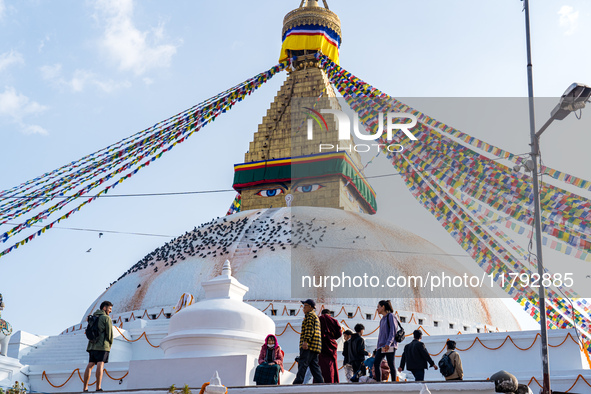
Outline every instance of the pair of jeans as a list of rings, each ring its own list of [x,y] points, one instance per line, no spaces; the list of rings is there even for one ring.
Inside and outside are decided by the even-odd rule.
[[[381,371],[380,366],[383,359],[385,357],[389,366],[390,370],[391,381],[394,382],[396,381],[396,369],[394,364],[394,360],[396,349],[392,352],[386,353],[382,353],[382,348],[379,348],[376,353],[374,363],[375,375],[374,379],[379,382],[381,379]]]
[[[415,381],[424,381],[425,369],[411,369],[410,371],[413,375],[415,379]]]
[[[308,368],[309,367],[314,380],[312,381],[315,383],[324,383],[324,382],[318,361],[319,353],[316,353],[309,350],[300,349],[300,355],[298,359],[298,370],[295,380],[294,378],[293,384],[302,384],[304,380],[305,375]]]

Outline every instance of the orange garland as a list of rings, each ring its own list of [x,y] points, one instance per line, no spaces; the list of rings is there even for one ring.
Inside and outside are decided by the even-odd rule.
[[[201,388],[199,394],[204,394],[205,390],[205,389],[210,383],[211,382],[207,382],[205,383],[201,386]]]
[[[79,368],[74,369],[72,372],[65,382],[60,385],[54,385],[49,379],[45,370],[42,373],[42,381],[45,380],[47,381],[49,385],[55,388],[60,388],[66,385],[77,371],[79,378],[82,383],[84,383],[84,381]],[[129,373],[129,371],[126,372],[125,375],[120,378],[113,378],[108,372],[106,368],[104,371],[107,376],[111,379],[115,381],[124,379]],[[89,386],[93,385],[97,382],[95,381],[90,383],[89,382]]]
[[[135,342],[139,340],[143,337],[144,337],[147,343],[151,346],[155,348],[157,348],[161,346],[159,345],[154,345],[148,340],[147,335],[145,331],[137,338],[135,340],[131,340],[125,337],[125,335],[120,331],[119,327],[115,326],[115,327],[123,338],[127,341],[130,342]]]
[[[161,308],[161,310],[158,315],[154,318],[151,318],[147,311],[147,309],[144,310],[144,312],[140,318],[140,319],[144,317],[145,316],[150,320],[155,320],[160,318],[164,313],[164,308]],[[63,333],[60,334],[64,334],[70,332],[78,331],[83,329],[83,323],[81,323],[77,329],[75,325],[61,332]],[[123,321],[119,315],[118,318],[112,323],[117,324],[118,321],[122,326],[123,322]],[[132,312],[128,319],[132,319],[135,320],[136,318],[133,312]]]
[[[509,340],[518,350],[526,351],[532,348],[540,335],[541,334],[537,333],[531,345],[525,348],[522,348],[517,345],[511,337],[510,335],[507,335],[502,343],[497,347],[489,347],[484,344],[478,337],[475,338],[471,345],[464,349],[457,348],[458,351],[466,351],[470,349],[478,342],[485,348],[488,350],[497,350],[501,348]],[[583,351],[584,349],[572,336],[569,331],[561,343],[557,345],[547,345],[550,347],[559,347],[563,345],[569,337],[578,345],[580,350]],[[442,353],[446,348],[445,344],[440,352],[433,354],[429,354],[432,356],[436,356]]]
[[[291,324],[292,323],[287,322],[286,326],[283,331],[279,334],[275,335],[277,336],[280,336],[284,334],[288,327],[292,329],[296,334],[300,335],[301,333],[295,330]]]
[[[591,387],[591,384],[580,374],[579,374],[574,382],[571,386],[570,388],[563,392],[567,393],[574,388],[580,378],[581,379],[590,387]],[[538,380],[534,377],[532,377],[528,383],[527,385],[529,386],[534,380],[540,388],[544,388],[543,387]]]

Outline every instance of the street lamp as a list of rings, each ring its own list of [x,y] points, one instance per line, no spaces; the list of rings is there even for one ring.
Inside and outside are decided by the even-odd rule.
[[[584,108],[586,103],[591,96],[591,87],[578,83],[572,83],[561,97],[560,101],[552,111],[550,118],[535,135],[538,138],[554,120],[562,120],[572,112]]]
[[[541,205],[540,207],[538,171],[539,141],[540,136],[554,120],[562,120],[572,112],[584,108],[586,103],[591,96],[591,88],[585,85],[573,83],[565,92],[557,105],[552,111],[549,119],[538,132],[531,132],[531,159],[524,163],[524,167],[528,170],[532,172],[533,188],[534,218],[536,241],[536,253],[538,274],[542,279],[544,274],[542,255]],[[550,394],[549,363],[547,335],[545,288],[542,283],[539,288],[539,302],[541,333],[543,384],[542,394]],[[530,130],[535,130],[534,118],[530,118]],[[533,112],[533,103],[530,96],[530,116]]]
[[[573,84],[567,89],[561,98],[559,104],[552,110],[550,118],[537,133],[535,129],[534,103],[533,86],[529,15],[529,0],[524,0],[526,34],[527,67],[528,83],[528,89],[531,147],[531,159],[525,164],[532,171],[533,185],[534,219],[536,242],[536,253],[538,273],[541,279],[544,273],[542,254],[541,210],[539,196],[539,187],[537,157],[539,156],[539,137],[554,120],[562,120],[571,112],[583,108],[591,95],[591,88],[585,85]],[[551,394],[550,382],[546,314],[545,293],[545,288],[542,283],[539,288],[539,304],[541,335],[541,346],[543,381],[542,394]]]

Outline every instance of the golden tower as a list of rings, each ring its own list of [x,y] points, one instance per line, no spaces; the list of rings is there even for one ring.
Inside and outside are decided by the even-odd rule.
[[[282,34],[283,44],[279,61],[291,61],[288,77],[279,90],[257,130],[245,156],[245,163],[235,164],[234,188],[241,193],[241,210],[247,210],[273,207],[302,206],[329,207],[364,213],[376,213],[375,193],[365,178],[359,154],[353,149],[354,143],[348,131],[348,138],[339,140],[337,124],[332,114],[321,114],[322,109],[341,110],[333,88],[324,70],[320,68],[315,55],[320,52],[338,64],[341,38],[340,20],[336,14],[329,10],[325,0],[323,8],[316,0],[302,0],[301,6],[285,15]]]

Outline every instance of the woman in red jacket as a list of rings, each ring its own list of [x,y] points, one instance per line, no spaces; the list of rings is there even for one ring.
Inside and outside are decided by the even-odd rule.
[[[254,380],[257,385],[271,385],[280,384],[279,377],[280,373],[284,372],[283,363],[284,352],[283,352],[278,344],[277,338],[272,334],[270,334],[266,337],[265,342],[262,346],[258,359],[259,365],[256,369]]]

